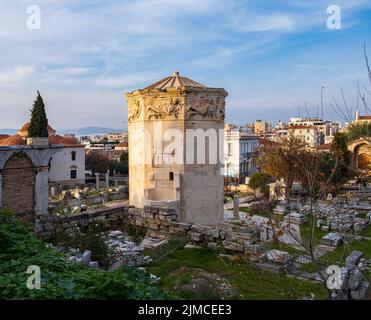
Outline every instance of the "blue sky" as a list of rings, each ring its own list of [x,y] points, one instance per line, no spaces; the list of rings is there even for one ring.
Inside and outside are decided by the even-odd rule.
[[[87,126],[105,126],[119,128],[125,125],[127,110],[123,93],[145,86],[178,70],[183,75],[213,87],[223,87],[229,92],[225,121],[242,124],[261,118],[275,122],[297,115],[299,105],[303,115],[307,115],[304,106],[306,100],[310,115],[315,115],[320,101],[321,86],[325,86],[325,118],[336,119],[330,107],[331,97],[341,98],[340,90],[342,86],[349,103],[355,110],[357,81],[370,88],[363,56],[363,43],[367,43],[371,54],[371,0],[309,0],[305,1],[287,0],[262,1],[254,0],[99,0],[45,0],[25,1],[1,0],[0,5],[0,128],[16,128],[26,121],[37,90],[41,91],[47,106],[49,121],[55,128],[73,128]],[[337,4],[342,12],[342,30],[327,29],[327,6]],[[27,8],[31,3],[41,8],[41,30],[27,30]]]

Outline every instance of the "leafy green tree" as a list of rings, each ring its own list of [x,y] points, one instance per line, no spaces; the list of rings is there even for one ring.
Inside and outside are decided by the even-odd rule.
[[[31,116],[30,125],[28,131],[28,137],[48,137],[48,121],[45,110],[45,106],[42,98],[39,91],[37,91],[38,95],[35,101],[34,102],[31,112]]]
[[[272,178],[269,174],[263,173],[255,173],[250,177],[249,182],[249,187],[253,189],[255,193],[257,189],[264,195],[265,199],[269,197],[269,188],[268,183],[272,182]]]
[[[109,168],[110,172],[114,172],[122,174],[128,174],[128,152],[124,150],[120,157],[120,159],[119,161],[115,161],[113,160],[109,161]]]
[[[298,160],[298,172],[297,179],[301,185],[308,193],[311,198],[315,199],[324,197],[329,192],[338,192],[340,188],[351,176],[352,172],[350,168],[351,155],[347,148],[347,143],[346,136],[341,133],[337,133],[334,138],[330,152],[326,153],[310,150],[305,151]]]
[[[107,155],[97,150],[93,150],[86,154],[86,168],[93,171],[92,172],[93,174],[98,173],[106,173],[109,168],[109,161]]]
[[[303,156],[306,152],[306,144],[301,139],[294,137],[290,137],[290,139],[285,139],[281,144],[275,143],[265,144],[260,150],[260,156],[258,160],[262,168],[263,172],[277,178],[283,179],[286,185],[285,192],[286,196],[289,196],[290,191],[293,184],[300,174],[300,163]]]
[[[350,178],[352,174],[352,170],[350,168],[351,158],[351,154],[347,147],[347,136],[342,133],[336,133],[334,139],[330,153],[326,154],[323,159],[320,169],[321,170],[324,184],[327,181],[330,187],[336,191]]]
[[[363,123],[354,123],[349,126],[348,131],[346,134],[346,138],[348,142],[351,142],[356,140],[360,138],[364,138],[370,141],[371,137],[371,122],[367,122]]]

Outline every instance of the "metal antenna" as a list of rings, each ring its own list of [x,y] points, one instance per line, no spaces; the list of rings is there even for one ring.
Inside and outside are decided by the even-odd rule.
[[[324,113],[323,98],[323,92],[325,89],[325,88],[323,85],[321,88],[321,117],[323,121],[324,119]]]

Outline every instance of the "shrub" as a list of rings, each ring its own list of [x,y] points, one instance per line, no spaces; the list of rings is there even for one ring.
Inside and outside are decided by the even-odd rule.
[[[59,253],[39,239],[11,214],[0,209],[0,299],[161,299],[166,297],[156,286],[151,285],[149,275],[136,268],[121,268],[115,271],[111,272],[90,268],[79,264],[68,262],[63,255]],[[38,265],[41,270],[41,290],[31,290],[26,287],[27,276],[26,271],[29,265]]]
[[[255,173],[250,177],[249,182],[249,187],[253,189],[254,191],[258,189],[262,194],[263,192],[264,197],[269,197],[269,188],[268,184],[272,181],[272,177],[269,175],[265,173]]]
[[[145,227],[133,225],[129,225],[127,231],[128,235],[135,244],[138,244],[143,240],[147,233],[147,229]]]
[[[78,249],[82,252],[89,249],[92,253],[92,260],[98,261],[100,267],[108,268],[111,264],[113,262],[112,259],[114,253],[108,247],[105,242],[106,238],[103,225],[99,222],[100,223],[90,224],[85,231],[81,231],[77,228],[73,233],[62,230],[61,226],[59,229],[63,231],[57,231],[55,236],[52,240],[53,245],[60,247],[68,247]]]

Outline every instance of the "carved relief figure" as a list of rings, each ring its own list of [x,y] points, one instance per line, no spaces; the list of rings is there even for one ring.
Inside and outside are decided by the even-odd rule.
[[[148,115],[147,118],[148,120],[155,119],[155,120],[164,119],[169,117],[173,117],[177,119],[179,115],[181,106],[179,99],[174,100],[172,98],[169,103],[167,103],[156,105],[149,106],[147,110]]]
[[[128,121],[131,122],[139,118],[141,114],[141,109],[140,102],[136,100],[129,106],[128,115]]]

